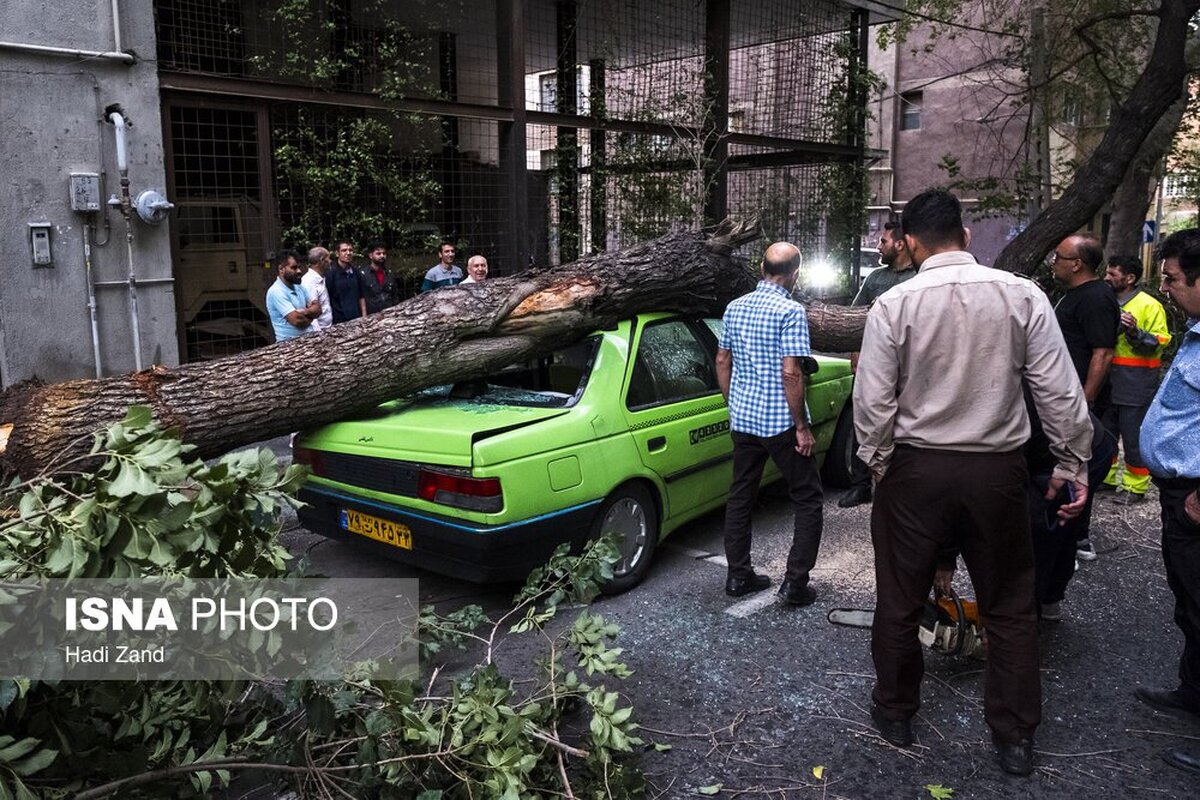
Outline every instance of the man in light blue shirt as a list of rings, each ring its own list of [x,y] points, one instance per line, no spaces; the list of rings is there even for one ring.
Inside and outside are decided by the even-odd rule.
[[[1162,243],[1157,256],[1162,259],[1162,292],[1188,316],[1188,329],[1147,413],[1140,431],[1142,455],[1158,489],[1162,513],[1162,551],[1167,580],[1175,598],[1174,620],[1184,635],[1184,648],[1179,662],[1179,687],[1166,691],[1140,687],[1134,691],[1138,699],[1155,709],[1200,721],[1200,229],[1194,228],[1173,233]],[[1200,775],[1200,754],[1182,749],[1169,749],[1161,755],[1169,765]]]
[[[303,271],[293,253],[284,249],[275,259],[278,277],[266,293],[266,305],[277,343],[313,332],[312,324],[321,314],[321,303],[315,298],[310,301],[301,281]]]
[[[733,444],[733,477],[726,509],[725,544],[728,572],[725,594],[736,597],[768,588],[771,579],[754,571],[751,560],[751,511],[767,458],[774,460],[787,483],[795,509],[794,532],[785,575],[778,594],[790,605],[810,605],[816,597],[808,576],[815,562],[822,532],[822,493],[804,399],[804,365],[810,354],[805,309],[791,298],[800,264],[800,253],[795,246],[781,241],[768,247],[761,268],[762,279],[754,291],[731,302],[726,309],[716,362],[718,383],[728,403]]]

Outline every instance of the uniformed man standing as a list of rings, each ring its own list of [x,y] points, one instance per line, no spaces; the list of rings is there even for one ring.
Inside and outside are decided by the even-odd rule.
[[[1173,233],[1161,244],[1162,274],[1161,290],[1188,316],[1188,328],[1168,372],[1148,410],[1140,432],[1142,453],[1158,491],[1161,505],[1162,551],[1167,580],[1175,598],[1174,618],[1185,639],[1179,665],[1179,686],[1170,690],[1137,688],[1134,695],[1154,709],[1200,720],[1200,228]],[[1169,765],[1200,775],[1200,754],[1181,749],[1169,749],[1162,754]]]
[[[1117,488],[1119,472],[1121,493],[1114,499],[1116,503],[1127,504],[1143,501],[1150,482],[1150,473],[1140,454],[1139,433],[1142,421],[1158,387],[1163,347],[1171,341],[1165,310],[1159,301],[1138,287],[1143,271],[1140,259],[1135,256],[1115,256],[1109,259],[1105,280],[1112,288],[1121,307],[1120,330],[1110,372],[1111,404],[1103,416],[1104,427],[1114,438],[1119,437],[1124,444],[1124,464],[1122,470],[1118,456],[1113,456],[1110,470],[1101,487]]]

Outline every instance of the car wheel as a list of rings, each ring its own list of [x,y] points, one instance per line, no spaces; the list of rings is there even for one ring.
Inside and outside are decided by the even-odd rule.
[[[627,484],[614,491],[605,501],[598,516],[593,533],[593,540],[610,533],[615,539],[620,558],[613,566],[613,577],[600,588],[604,594],[615,595],[631,589],[642,580],[649,568],[658,539],[658,523],[656,507],[649,491],[639,484]]]
[[[836,425],[830,448],[827,452],[823,466],[822,475],[825,485],[835,488],[846,488],[850,486],[853,472],[853,460],[855,456],[855,437],[853,421],[853,411],[851,403],[847,400]]]

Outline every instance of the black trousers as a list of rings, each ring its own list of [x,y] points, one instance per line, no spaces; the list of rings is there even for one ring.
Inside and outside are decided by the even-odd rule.
[[[872,477],[868,466],[855,453],[851,460],[851,488],[872,488]],[[855,451],[857,451],[858,444],[856,436],[854,442]]]
[[[1093,454],[1088,466],[1089,500],[1080,516],[1060,526],[1054,516],[1050,502],[1044,498],[1049,476],[1035,476],[1030,486],[1030,524],[1034,547],[1036,570],[1036,593],[1038,602],[1044,604],[1063,601],[1067,587],[1075,572],[1076,548],[1078,540],[1088,537],[1085,525],[1090,514],[1096,488],[1103,482],[1117,449],[1115,438],[1105,435],[1093,442]]]
[[[961,553],[973,583],[989,645],[985,676],[985,718],[997,737],[1008,743],[1031,737],[1042,717],[1036,605],[1034,595],[1034,564],[1028,517],[1028,474],[1023,453],[971,453],[925,450],[898,445],[883,480],[877,483],[871,523],[875,557],[877,604],[872,631],[872,654],[878,678],[872,697],[883,716],[894,719],[910,718],[917,712],[924,667],[917,631],[940,554],[955,548]]]
[[[1162,551],[1167,580],[1175,598],[1174,618],[1184,637],[1184,646],[1179,665],[1180,690],[1192,703],[1200,705],[1200,526],[1190,520],[1184,510],[1185,497],[1200,486],[1200,479],[1155,479],[1154,483],[1158,486],[1162,513]]]
[[[733,431],[733,477],[726,509],[724,538],[729,577],[744,579],[753,574],[751,558],[751,516],[763,470],[768,458],[772,459],[782,474],[795,509],[793,540],[789,553],[785,577],[802,586],[807,584],[810,572],[816,560],[823,528],[823,492],[815,458],[802,456],[795,452],[795,428],[790,428],[781,434],[766,438]]]

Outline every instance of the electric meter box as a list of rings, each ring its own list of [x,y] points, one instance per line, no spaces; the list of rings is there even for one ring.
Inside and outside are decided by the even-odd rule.
[[[70,184],[71,209],[78,212],[97,212],[101,210],[100,186],[100,176],[95,173],[70,173]]]

